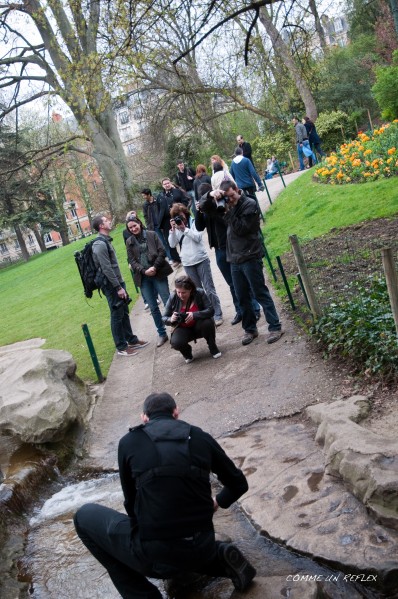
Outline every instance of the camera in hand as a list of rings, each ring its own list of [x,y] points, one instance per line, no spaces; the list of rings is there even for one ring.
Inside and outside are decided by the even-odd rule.
[[[112,305],[112,308],[115,310],[119,308],[125,304],[127,305],[131,303],[132,301],[132,299],[127,295],[124,299],[120,298]]]
[[[174,221],[176,225],[180,225],[184,222],[183,221],[181,217],[177,215],[177,216],[174,217]]]
[[[179,312],[177,315],[177,319],[175,322],[175,324],[181,324],[185,322],[186,321],[187,313],[183,312]]]
[[[217,211],[221,212],[225,212],[226,208],[226,202],[227,204],[229,200],[230,199],[226,196],[223,197],[218,199],[215,199],[216,207]]]

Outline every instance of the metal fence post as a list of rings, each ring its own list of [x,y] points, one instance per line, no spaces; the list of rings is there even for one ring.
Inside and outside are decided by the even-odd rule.
[[[262,179],[264,186],[264,187],[268,197],[270,205],[272,205],[272,202],[271,197],[269,193],[265,178]]]
[[[323,314],[319,303],[314,291],[304,258],[296,235],[289,236],[295,258],[309,302],[311,311],[315,319]]]
[[[387,285],[390,302],[394,319],[397,335],[398,337],[398,276],[394,261],[393,250],[390,248],[386,249],[381,250],[383,266],[385,274]]]
[[[296,308],[292,294],[286,277],[282,262],[280,256],[276,256],[276,258],[282,278],[292,309],[292,310],[296,310]]]
[[[99,363],[91,337],[87,324],[81,324],[82,328],[90,354],[96,374],[97,374],[98,382],[101,383],[106,379],[102,374],[101,368]]]

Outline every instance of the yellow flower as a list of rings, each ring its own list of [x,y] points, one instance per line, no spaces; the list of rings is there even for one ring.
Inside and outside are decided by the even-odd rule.
[[[387,153],[389,154],[387,155],[391,155],[395,153],[396,152],[396,148],[394,147],[393,147],[389,149]]]
[[[337,179],[342,179],[344,176],[344,174],[340,171],[336,176]]]
[[[391,164],[391,163],[393,160],[393,158],[391,157],[387,159],[386,162],[387,164]]]
[[[348,175],[345,179],[346,182],[350,182],[351,180],[351,179]]]
[[[359,166],[361,165],[361,161],[359,158],[354,160],[353,159],[352,164],[354,167]]]
[[[364,151],[364,154],[365,156],[371,154],[372,151],[369,149],[368,149]]]

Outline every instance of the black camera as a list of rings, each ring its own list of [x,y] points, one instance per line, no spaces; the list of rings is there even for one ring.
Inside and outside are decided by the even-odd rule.
[[[229,197],[225,196],[219,199],[215,199],[216,207],[217,211],[221,212],[225,212],[226,208],[226,203],[230,202],[229,201]]]
[[[183,312],[179,312],[177,315],[177,321],[176,319],[175,324],[180,324],[185,322],[186,320],[187,314]]]
[[[118,299],[112,306],[113,309],[115,310],[119,308],[125,304],[128,305],[132,302],[132,300],[128,295],[123,299]]]
[[[174,221],[176,225],[180,225],[184,222],[183,221],[181,217],[177,215],[177,216],[174,217]]]

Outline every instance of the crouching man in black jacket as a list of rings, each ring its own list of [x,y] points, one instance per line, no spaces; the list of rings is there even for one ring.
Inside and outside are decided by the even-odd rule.
[[[147,397],[141,417],[143,424],[130,430],[119,442],[119,469],[127,516],[101,505],[87,504],[78,510],[74,519],[77,534],[92,554],[107,570],[117,590],[124,599],[162,599],[159,590],[146,578],[171,578],[182,572],[194,572],[231,578],[236,589],[241,591],[246,589],[256,574],[255,570],[234,545],[215,541],[212,515],[219,508],[227,508],[248,490],[246,478],[212,437],[200,429],[178,419],[178,409],[173,398],[168,393],[153,393]],[[211,494],[210,475],[212,471],[224,486],[214,498]]]

